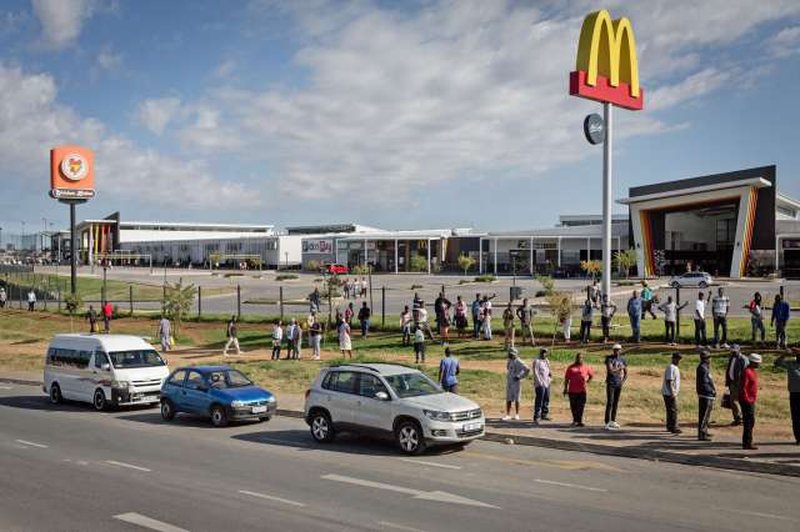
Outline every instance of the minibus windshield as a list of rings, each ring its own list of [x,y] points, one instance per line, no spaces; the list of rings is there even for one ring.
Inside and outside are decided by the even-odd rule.
[[[120,369],[123,368],[132,368],[151,367],[166,366],[165,362],[155,350],[132,350],[109,352],[108,354],[114,368]]]

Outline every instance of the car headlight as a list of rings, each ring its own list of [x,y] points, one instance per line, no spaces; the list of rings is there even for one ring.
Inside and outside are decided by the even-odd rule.
[[[244,402],[239,400],[235,400],[231,402],[231,406],[235,408],[243,407],[244,406]]]
[[[130,382],[126,381],[114,380],[112,380],[111,385],[112,388],[119,389],[126,389],[131,387]]]
[[[446,412],[427,410],[422,410],[425,416],[432,420],[441,421],[451,421],[451,417],[450,413]]]
[[[274,396],[270,396],[266,401],[268,403],[274,403],[276,402],[276,398]]]

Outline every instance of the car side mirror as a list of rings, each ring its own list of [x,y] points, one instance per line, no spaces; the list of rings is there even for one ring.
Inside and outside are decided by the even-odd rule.
[[[101,365],[101,369],[104,371],[109,371],[110,369],[110,364],[108,363],[104,363]]]
[[[390,398],[387,392],[383,391],[379,391],[375,393],[374,398],[381,401],[386,401],[390,400]]]

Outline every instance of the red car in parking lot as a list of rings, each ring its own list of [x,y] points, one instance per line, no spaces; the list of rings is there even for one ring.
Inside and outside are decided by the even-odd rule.
[[[349,274],[349,267],[345,265],[339,264],[329,264],[324,266],[324,270],[329,274]]]

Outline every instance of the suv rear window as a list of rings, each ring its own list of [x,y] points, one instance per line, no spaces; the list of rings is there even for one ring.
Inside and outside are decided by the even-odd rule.
[[[352,394],[356,393],[355,385],[356,383],[356,373],[348,371],[335,371],[329,373],[325,378],[322,384],[323,388],[328,390]]]

